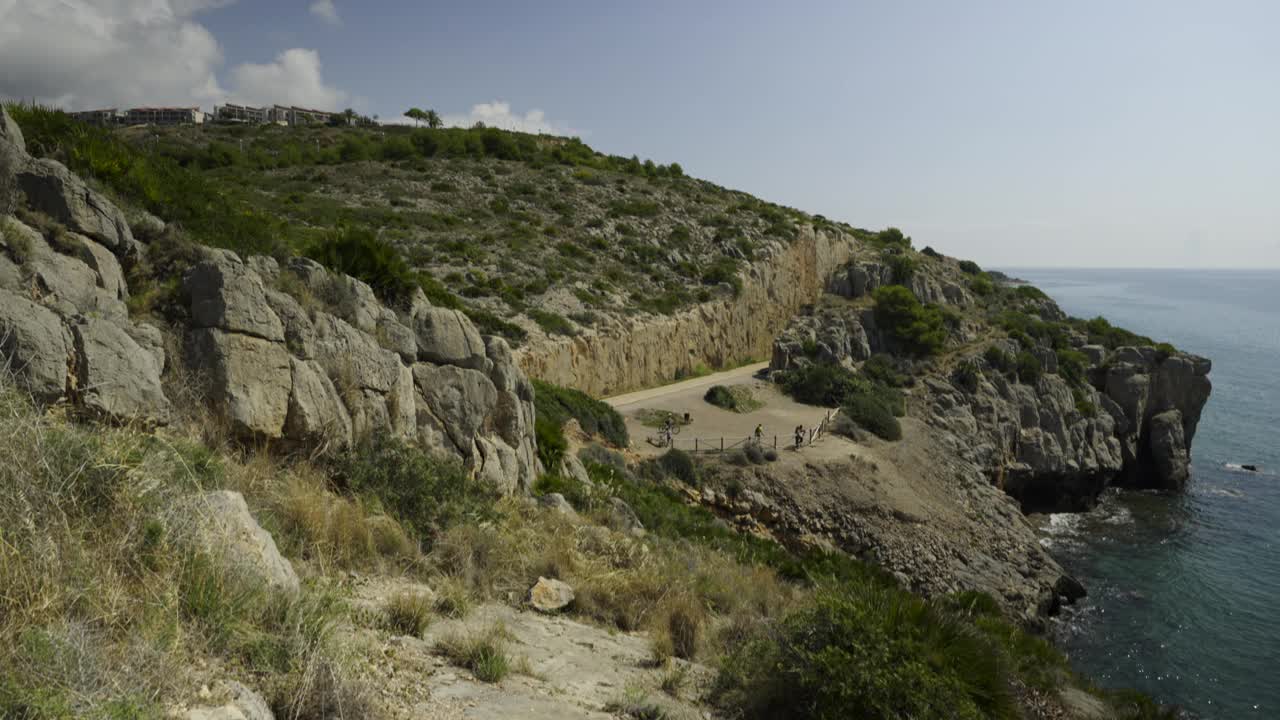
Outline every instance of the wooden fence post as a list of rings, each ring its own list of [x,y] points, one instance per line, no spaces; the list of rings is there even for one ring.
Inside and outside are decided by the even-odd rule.
[[[694,449],[695,455],[698,451],[698,438],[695,437],[695,451]]]

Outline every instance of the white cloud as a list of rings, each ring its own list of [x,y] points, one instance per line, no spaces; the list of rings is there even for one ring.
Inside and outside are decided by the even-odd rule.
[[[221,48],[210,32],[191,17],[202,11],[228,3],[223,0],[0,0],[0,94],[15,98],[31,98],[73,109],[151,104],[209,105],[223,96],[216,72],[223,60]]]
[[[522,115],[512,113],[510,103],[503,101],[475,104],[468,114],[446,114],[441,117],[445,125],[457,127],[471,127],[477,122],[482,122],[487,126],[532,133],[544,133],[558,135],[573,135],[577,133],[568,128],[554,125],[547,120],[543,110],[533,109]]]
[[[232,97],[235,101],[258,105],[275,104],[294,105],[325,110],[337,110],[350,99],[348,94],[325,83],[322,76],[320,58],[315,50],[296,48],[282,52],[274,62],[262,64],[247,63],[237,66],[231,73]]]
[[[228,99],[259,104],[275,103],[337,109],[352,98],[323,80],[319,54],[310,49],[289,49],[266,64],[245,63],[235,67],[228,76],[231,92],[224,88],[218,77],[224,62],[222,49],[212,34],[194,17],[201,12],[231,4],[232,0],[0,0],[0,97],[31,98],[71,110],[148,105],[198,105],[207,110]]]
[[[317,0],[310,5],[309,9],[310,13],[328,24],[336,26],[341,25],[342,22],[333,0]]]

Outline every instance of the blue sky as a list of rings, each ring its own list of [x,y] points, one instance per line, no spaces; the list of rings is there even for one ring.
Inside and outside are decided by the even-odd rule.
[[[411,105],[434,108],[456,123],[481,117],[496,124],[577,134],[602,151],[680,162],[691,173],[769,199],[867,227],[898,225],[923,244],[991,266],[1280,267],[1280,42],[1280,2],[652,2],[438,3],[337,0],[275,2],[208,0],[0,0],[0,94],[93,104],[147,102],[298,101],[396,117]],[[87,49],[64,58],[68,44]]]

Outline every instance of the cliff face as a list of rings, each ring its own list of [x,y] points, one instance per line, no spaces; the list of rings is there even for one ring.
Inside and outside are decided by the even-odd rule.
[[[956,316],[949,345],[960,347],[926,363],[898,358],[915,369],[917,381],[907,392],[910,413],[949,437],[957,455],[981,468],[1027,511],[1071,511],[1088,509],[1107,485],[1180,490],[1189,476],[1190,449],[1202,409],[1211,391],[1209,359],[1147,345],[1108,347],[1091,343],[1088,335],[1066,323],[1067,317],[1053,301],[1030,293],[1016,310],[1034,323],[1056,323],[1059,347],[1017,332],[1005,333],[995,320],[1008,307],[984,308],[940,260],[904,281],[920,299],[949,308]],[[894,281],[891,270],[881,263],[859,260],[837,275],[829,288],[830,300],[792,322],[774,344],[771,367],[778,371],[813,362],[856,367],[875,353],[898,354],[891,337],[878,328],[869,295],[877,287]],[[1021,354],[1033,357],[1039,376],[1022,378],[1014,368],[992,366],[991,352],[1010,361]],[[1073,382],[1059,362],[1060,351],[1082,363]]]
[[[851,257],[856,242],[850,237],[805,227],[791,244],[773,243],[765,259],[752,264],[743,279],[743,287],[737,298],[708,302],[670,316],[627,320],[623,326],[602,331],[589,330],[577,337],[544,337],[533,339],[516,353],[517,361],[527,375],[602,397],[667,382],[701,365],[715,367],[768,356],[776,333],[782,330],[800,308],[815,301],[836,269]]]
[[[431,306],[420,293],[407,309],[382,306],[367,284],[297,257],[280,266],[275,259],[198,246],[182,247],[172,269],[182,280],[164,300],[163,314],[140,317],[129,308],[131,270],[150,258],[149,244],[136,237],[122,211],[57,162],[27,157],[20,134],[5,114],[0,131],[0,186],[13,179],[26,197],[21,216],[40,229],[0,212],[0,361],[39,402],[69,404],[77,413],[117,423],[166,424],[177,410],[172,391],[191,381],[231,433],[239,439],[292,449],[342,448],[363,437],[388,433],[454,457],[504,493],[530,487],[537,473],[532,386],[516,365],[504,339],[482,336],[462,312]]]

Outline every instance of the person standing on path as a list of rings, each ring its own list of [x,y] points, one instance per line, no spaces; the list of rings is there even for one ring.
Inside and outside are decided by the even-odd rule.
[[[805,439],[805,429],[802,424],[796,426],[794,433],[795,447],[796,451],[800,450],[804,443]]]
[[[756,446],[762,446],[763,435],[764,433],[762,424],[758,424],[754,432],[754,439]]]

